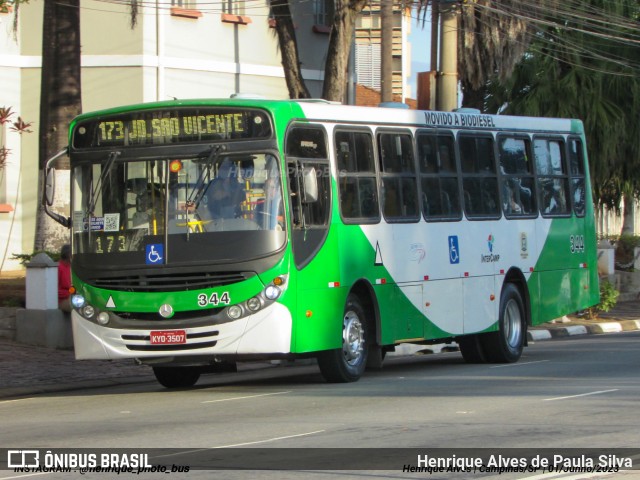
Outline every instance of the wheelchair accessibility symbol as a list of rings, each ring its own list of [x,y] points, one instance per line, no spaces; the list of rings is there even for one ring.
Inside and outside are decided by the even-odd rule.
[[[146,260],[146,264],[164,264],[164,248],[163,244],[149,244],[151,245],[146,245],[145,250]]]
[[[458,237],[456,236],[448,236],[449,244],[449,259],[451,264],[458,264],[460,260],[459,254]]]

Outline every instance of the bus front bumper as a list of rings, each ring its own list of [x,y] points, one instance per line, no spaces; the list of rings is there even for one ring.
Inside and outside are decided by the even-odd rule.
[[[197,356],[259,354],[290,354],[291,346],[292,318],[288,309],[279,303],[275,303],[257,313],[229,323],[191,328],[184,328],[187,342],[173,345],[152,345],[150,339],[151,329],[114,329],[99,325],[84,318],[74,310],[71,316],[76,359],[106,359],[147,358],[173,356]],[[163,330],[159,327],[155,332]]]

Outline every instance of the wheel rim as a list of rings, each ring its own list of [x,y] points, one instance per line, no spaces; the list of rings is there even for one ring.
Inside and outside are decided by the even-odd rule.
[[[518,348],[520,344],[522,333],[522,315],[517,301],[513,299],[510,299],[505,307],[504,316],[504,329],[506,344],[512,349]]]
[[[362,324],[357,314],[353,311],[349,311],[344,315],[343,332],[343,353],[346,363],[352,366],[357,364],[361,360],[364,349],[364,332]]]

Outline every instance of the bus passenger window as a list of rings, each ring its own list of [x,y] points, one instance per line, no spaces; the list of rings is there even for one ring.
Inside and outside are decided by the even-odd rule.
[[[500,179],[503,211],[507,217],[528,216],[537,215],[536,208],[533,170],[529,158],[530,142],[526,137],[520,138],[500,135],[499,140],[499,155]]]
[[[441,134],[435,135],[430,132],[418,132],[417,141],[420,171],[421,201],[424,216],[427,221],[455,220],[461,217],[461,211],[459,197],[458,177],[453,136],[449,134]]]
[[[376,176],[373,152],[373,144],[372,135],[367,131],[336,131],[335,135],[336,155],[338,166],[340,211],[344,221],[355,223],[376,223],[380,218]]]
[[[568,179],[566,173],[564,158],[564,142],[560,140],[536,138],[534,141],[534,153],[538,178],[537,178],[540,201],[540,208],[543,216],[564,216],[570,213],[569,208]]]
[[[417,179],[415,168],[412,139],[410,133],[378,133],[378,139],[380,166],[382,181],[382,199],[383,213],[386,220],[390,222],[419,221],[417,190]]]
[[[577,216],[581,217],[585,215],[585,184],[584,161],[582,142],[578,139],[570,139],[569,144],[569,160],[571,180],[571,192],[574,212]]]
[[[493,137],[486,135],[478,135],[462,134],[458,138],[463,169],[463,193],[465,213],[471,218],[496,218],[500,216],[498,186],[493,144]]]

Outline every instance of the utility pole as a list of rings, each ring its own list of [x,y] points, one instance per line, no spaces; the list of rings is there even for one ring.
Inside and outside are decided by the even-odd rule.
[[[393,101],[393,29],[394,25],[393,0],[381,0],[381,92],[381,102],[389,102]]]
[[[439,0],[440,26],[440,69],[437,74],[436,109],[442,111],[450,111],[458,107],[458,81],[457,64],[458,22],[457,1],[447,0]]]

